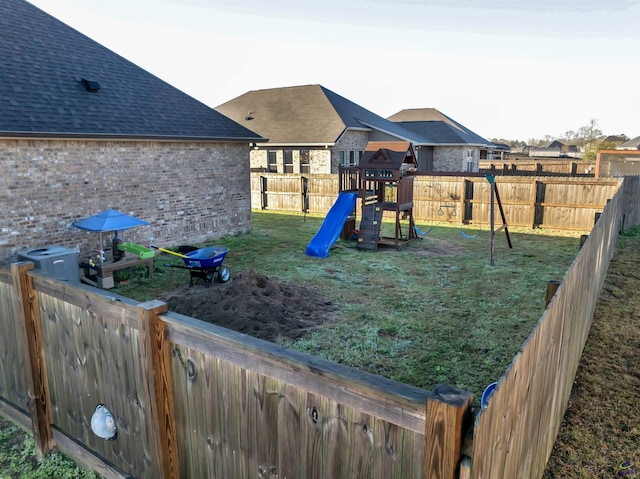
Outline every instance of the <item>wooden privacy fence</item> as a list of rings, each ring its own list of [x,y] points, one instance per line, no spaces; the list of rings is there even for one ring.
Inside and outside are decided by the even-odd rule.
[[[35,273],[31,262],[20,262],[0,270],[0,324],[5,333],[0,338],[0,412],[33,430],[37,449],[43,454],[54,446],[108,478],[255,478],[259,479],[292,478],[449,478],[456,478],[464,432],[470,425],[471,394],[443,385],[430,392],[313,357],[207,323],[167,311],[167,305],[159,301],[140,303],[83,285],[60,282]],[[114,441],[97,438],[89,427],[96,405],[105,404],[115,416],[119,430]]]
[[[550,455],[565,411],[582,352],[587,339],[595,308],[613,252],[617,235],[623,224],[629,227],[640,225],[640,177],[625,178],[621,188],[604,210],[533,332],[500,380],[486,408],[477,417],[474,433],[471,475],[474,479],[503,478],[541,478]]]
[[[479,163],[479,170],[483,173],[487,173],[499,175],[521,176],[525,175],[548,176],[594,176],[596,162],[584,161],[580,160],[576,161],[560,160],[546,160],[540,161],[515,159],[517,160],[481,160]]]
[[[614,179],[539,177],[500,176],[495,179],[508,224],[514,226],[590,232],[596,216],[602,212],[608,200],[612,198],[619,186],[619,180]],[[414,180],[414,220],[418,223],[443,222],[460,225],[470,224],[476,227],[490,229],[490,184],[485,178],[444,175],[432,176],[419,174]],[[326,214],[336,200],[339,190],[338,175],[315,175],[252,173],[252,208],[259,209]]]

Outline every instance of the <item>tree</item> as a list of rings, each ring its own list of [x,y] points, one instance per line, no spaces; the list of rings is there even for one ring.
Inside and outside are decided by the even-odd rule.
[[[574,142],[576,141],[578,136],[576,132],[573,130],[568,130],[568,131],[564,133],[564,139],[568,142]]]
[[[578,139],[582,144],[579,146],[583,146],[586,149],[590,148],[597,139],[602,136],[602,132],[598,126],[598,119],[591,119],[587,125],[580,127],[577,133]]]
[[[584,151],[583,160],[590,161],[595,161],[597,152],[599,146],[597,140],[602,136],[602,132],[598,126],[598,119],[591,119],[588,124],[579,128],[578,132],[578,146],[582,147],[583,151]]]

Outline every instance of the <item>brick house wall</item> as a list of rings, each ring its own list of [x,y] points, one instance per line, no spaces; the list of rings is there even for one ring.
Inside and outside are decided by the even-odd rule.
[[[347,157],[350,151],[355,151],[357,165],[359,151],[364,151],[369,141],[390,141],[398,138],[379,132],[357,131],[349,130],[330,148],[304,149],[309,152],[310,164],[310,174],[330,174],[337,173],[340,160],[340,152],[344,151]],[[421,171],[427,171],[433,167],[433,171],[450,172],[462,172],[471,171],[475,172],[479,171],[480,148],[472,146],[436,146],[434,147],[424,147],[424,152],[418,151],[419,160],[422,160]],[[301,149],[297,147],[288,148],[279,146],[270,147],[262,146],[250,152],[250,167],[268,169],[268,151],[275,151],[276,159],[277,173],[285,173],[283,150],[292,150],[293,166],[293,173],[300,173],[300,163]],[[466,169],[471,158],[471,170]]]
[[[321,149],[317,150],[310,150],[310,173],[317,174],[321,174],[326,173],[331,170],[331,160],[332,154],[330,149]]]
[[[74,228],[72,223],[111,208],[133,215],[151,224],[120,233],[122,240],[147,245],[152,237],[158,245],[169,246],[202,242],[229,234],[245,232],[251,228],[251,204],[248,147],[246,143],[61,140],[0,139],[0,203],[2,211],[0,218],[0,260],[13,259],[18,251],[53,244],[79,249],[81,255],[88,255],[99,245],[99,234]],[[104,233],[105,245],[112,235]]]
[[[250,168],[256,168],[254,169],[263,168],[267,169],[267,150],[257,149],[252,149],[250,152]]]
[[[453,172],[463,172],[470,171],[477,172],[479,168],[479,162],[480,150],[478,147],[464,146],[438,146],[434,147],[433,158],[433,167],[434,171]],[[472,161],[472,169],[470,170],[466,167],[470,158]],[[468,157],[471,150],[472,157]]]
[[[367,144],[370,139],[370,135],[369,132],[363,131],[359,131],[347,130],[343,136],[338,140],[332,150],[331,171],[326,171],[322,173],[338,173],[338,169],[340,158],[340,151],[346,151],[347,157],[350,151],[355,151],[356,166],[359,160],[358,152],[365,150]]]
[[[330,172],[331,159],[332,155],[330,149],[315,149],[311,148],[299,149],[293,147],[289,148],[276,147],[269,149],[264,149],[252,150],[250,154],[250,160],[251,168],[264,169],[268,169],[268,151],[276,151],[276,163],[277,171],[272,172],[284,173],[284,149],[292,151],[293,163],[293,169],[292,173],[301,173],[301,158],[303,151],[309,155],[309,173],[314,174],[322,174]]]
[[[250,153],[250,162],[251,168],[260,169],[268,169],[268,151],[275,151],[276,165],[277,170],[272,172],[285,173],[284,156],[284,150],[292,150],[293,168],[292,173],[300,174],[301,155],[308,153],[310,174],[326,174],[337,173],[340,157],[340,151],[354,151],[356,152],[356,162],[358,159],[358,152],[364,150],[368,141],[368,132],[356,131],[347,131],[334,146],[330,148],[316,147],[302,148],[298,147],[289,147],[275,146],[269,149],[268,145],[258,147],[258,149],[252,149]]]

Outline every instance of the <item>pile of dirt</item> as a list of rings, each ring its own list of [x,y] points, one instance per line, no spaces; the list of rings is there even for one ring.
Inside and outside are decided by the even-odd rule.
[[[259,338],[278,343],[286,338],[295,339],[337,317],[338,310],[332,302],[314,289],[298,284],[282,282],[253,271],[236,274],[226,283],[222,284],[215,282],[209,287],[205,287],[204,282],[196,282],[194,286],[169,293],[161,299],[168,304],[169,310]]]

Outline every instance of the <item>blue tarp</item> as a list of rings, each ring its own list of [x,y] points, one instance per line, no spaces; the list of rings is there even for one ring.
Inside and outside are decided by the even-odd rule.
[[[306,255],[324,258],[328,257],[329,251],[331,247],[337,240],[348,217],[353,211],[355,207],[357,197],[357,193],[345,192],[341,192],[334,204],[327,214],[319,230],[309,243],[306,250]]]

